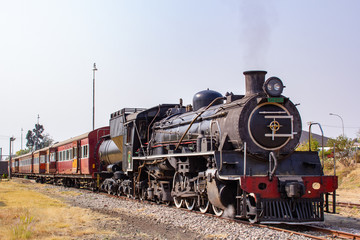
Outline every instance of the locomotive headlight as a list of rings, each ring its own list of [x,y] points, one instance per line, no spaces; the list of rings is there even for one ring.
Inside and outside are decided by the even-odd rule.
[[[278,91],[282,88],[281,87],[279,83],[275,83],[274,86],[274,90]]]
[[[281,95],[282,92],[284,87],[282,82],[279,78],[275,77],[269,77],[271,78],[267,79],[265,83],[263,88],[265,92],[269,95],[273,97],[277,97]]]

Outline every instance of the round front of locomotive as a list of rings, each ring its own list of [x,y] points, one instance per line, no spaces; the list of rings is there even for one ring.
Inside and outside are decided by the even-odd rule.
[[[287,154],[293,152],[298,144],[301,134],[302,127],[300,115],[295,105],[287,98],[282,95],[281,94],[284,87],[281,80],[275,77],[270,77],[265,83],[260,77],[258,81],[256,91],[252,90],[252,94],[247,96],[248,99],[243,108],[240,114],[239,123],[239,132],[242,143],[246,142],[247,146],[247,152],[255,154],[267,154],[272,151],[282,154]],[[253,76],[246,76],[254,83],[255,79]],[[262,85],[262,88],[258,87]]]
[[[270,102],[259,103],[251,112],[248,118],[247,122],[248,136],[253,144],[249,146],[257,147],[261,153],[266,153],[270,151],[275,151],[281,154],[288,154],[294,151],[299,142],[302,127],[300,115],[293,103],[288,99],[282,97],[278,99],[285,102],[280,103]],[[255,152],[259,151],[253,150]]]
[[[293,123],[293,116],[285,107],[280,104],[274,103],[262,103],[256,107],[251,113],[249,117],[248,124],[248,128],[250,137],[255,144],[259,147],[271,151],[275,151],[280,149],[286,145],[290,140],[294,138]]]

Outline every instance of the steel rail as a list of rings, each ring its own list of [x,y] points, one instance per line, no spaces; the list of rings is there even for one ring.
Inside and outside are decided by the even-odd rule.
[[[325,236],[320,236],[312,235],[308,233],[304,233],[302,232],[280,227],[277,227],[270,225],[251,223],[245,220],[229,218],[227,217],[219,217],[213,214],[209,213],[204,214],[198,211],[190,210],[186,208],[180,208],[180,210],[213,217],[241,224],[258,227],[270,229],[277,231],[284,232],[294,235],[304,236],[312,239],[325,240],[332,238],[351,239],[356,240],[360,240],[360,235],[355,234],[336,230],[309,225],[286,225],[288,228],[301,226],[306,228],[306,231],[311,231],[326,234]],[[107,192],[97,192],[99,194],[119,199],[127,201],[141,202],[142,203],[152,205],[159,205],[158,203],[151,201],[147,200],[143,200],[131,198],[125,196],[121,196],[105,193]],[[93,192],[93,191],[86,188],[80,188],[79,190]],[[169,207],[179,209],[174,206],[167,206]]]
[[[277,227],[270,225],[251,223],[245,220],[228,218],[229,217],[219,217],[213,214],[209,213],[204,214],[198,211],[190,210],[186,208],[180,208],[181,211],[185,211],[217,218],[241,224],[263,228],[271,229],[277,231],[289,233],[291,235],[297,235],[319,240],[328,240],[330,236],[330,238],[351,239],[356,240],[360,240],[360,235],[350,233],[341,231],[324,228],[308,225],[299,225],[306,228],[306,231],[314,231],[314,232],[326,234],[325,236],[318,236],[310,234],[284,228],[280,227]],[[116,198],[119,198],[123,200],[130,201],[139,202],[151,205],[158,205],[158,203],[147,200],[134,199],[123,196],[112,195],[104,192],[99,194],[105,195]],[[297,225],[285,225],[288,227],[297,227]],[[173,208],[179,209],[174,206],[168,206]]]
[[[360,240],[360,235],[355,234],[341,231],[324,228],[308,225],[304,225],[309,229],[310,229],[314,231],[325,233],[337,238],[347,239]]]
[[[356,207],[360,208],[360,204],[347,202],[341,202],[337,201],[336,204],[338,206],[342,207],[346,207],[350,208],[352,207]]]

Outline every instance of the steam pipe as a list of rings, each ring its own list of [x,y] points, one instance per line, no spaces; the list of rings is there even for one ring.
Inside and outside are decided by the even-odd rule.
[[[216,98],[204,109],[199,113],[198,114],[192,121],[189,125],[189,126],[186,130],[177,144],[175,150],[176,151],[180,145],[182,141],[190,129],[193,124],[198,118],[200,116],[209,108],[216,102],[221,99],[224,99],[224,97],[219,97],[217,98]]]

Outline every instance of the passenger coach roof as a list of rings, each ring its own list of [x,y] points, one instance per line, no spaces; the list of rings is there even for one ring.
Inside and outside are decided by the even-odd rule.
[[[88,137],[88,136],[90,132],[87,132],[87,133],[80,135],[76,137],[71,138],[57,143],[52,146],[53,147],[57,147],[70,143],[74,141],[77,141],[85,138]]]

